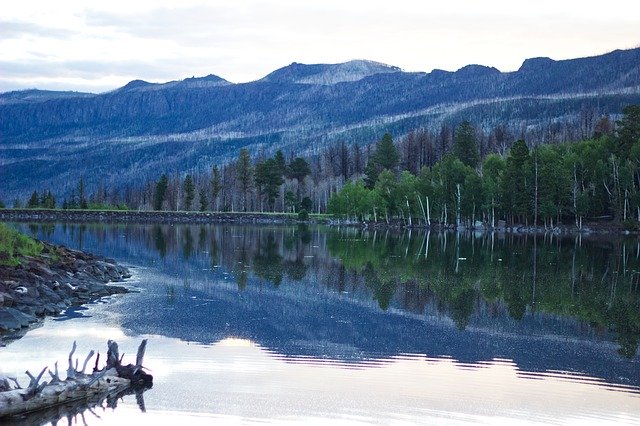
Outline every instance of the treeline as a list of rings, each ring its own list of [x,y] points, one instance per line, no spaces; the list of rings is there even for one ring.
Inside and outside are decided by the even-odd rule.
[[[467,226],[479,225],[476,221],[495,226],[499,219],[508,224],[535,224],[553,227],[557,223],[570,221],[580,228],[584,218],[616,220],[635,227],[640,221],[640,106],[631,105],[625,108],[616,133],[601,132],[592,139],[577,143],[535,146],[530,149],[524,140],[516,141],[506,155],[488,154],[481,160],[477,147],[476,133],[470,123],[464,122],[456,128],[453,150],[433,166],[423,166],[417,174],[398,165],[399,156],[390,136],[386,135],[378,142],[367,166],[364,179],[352,180],[330,198],[328,209],[329,213],[359,220],[380,220],[403,219],[408,226],[416,223]]]
[[[63,200],[59,207],[63,209],[96,210],[128,210],[127,204],[121,202],[109,203],[104,195],[104,189],[100,190],[88,197],[85,194],[85,186],[84,179],[80,178],[76,188],[72,191],[70,197]],[[35,189],[25,204],[22,203],[18,200],[14,200],[13,208],[46,209],[54,209],[58,208],[58,204],[54,195],[48,188],[39,193]],[[0,203],[0,208],[5,208],[4,204]]]
[[[563,156],[570,145],[534,146],[545,141],[567,140],[568,136],[550,138],[552,126],[548,126],[549,132],[534,137],[527,128],[517,130],[501,124],[488,130],[465,123],[456,127],[446,122],[436,130],[418,129],[395,141],[388,134],[383,138],[386,151],[381,151],[380,143],[367,144],[338,142],[321,148],[306,147],[303,155],[279,151],[241,149],[237,158],[224,164],[213,165],[207,170],[192,170],[185,174],[177,171],[159,170],[157,180],[131,182],[123,188],[109,188],[102,182],[89,195],[82,179],[62,201],[57,201],[48,189],[38,189],[30,200],[13,202],[15,207],[90,209],[175,210],[226,211],[332,213],[346,217],[376,220],[402,218],[409,223],[444,223],[505,220],[531,221],[533,216],[565,220],[570,216],[565,201],[538,205],[541,209],[538,215],[521,213],[525,204],[530,210],[532,205],[532,157],[541,173],[547,150],[553,151],[553,157]],[[604,145],[598,154],[606,167],[612,150],[609,145],[617,142],[616,124],[606,115],[597,119],[593,112],[571,125],[564,123],[562,129],[578,129],[574,132],[563,131],[552,135],[594,134],[593,143]],[[506,174],[508,162],[510,174],[516,168],[523,167],[517,200],[510,200],[510,192],[505,186],[510,179]],[[584,180],[579,168],[575,173],[584,192],[606,191],[601,183],[589,179],[589,168],[584,171]],[[513,146],[518,137],[530,137],[536,142],[526,147],[530,152],[520,159],[514,156],[522,146]],[[576,191],[576,206],[587,201],[580,191]],[[607,182],[609,190],[625,191],[622,187],[613,187]],[[601,216],[611,215],[612,210],[607,206]],[[625,211],[629,215],[633,209],[632,204],[627,204]],[[569,167],[569,179],[574,176]]]

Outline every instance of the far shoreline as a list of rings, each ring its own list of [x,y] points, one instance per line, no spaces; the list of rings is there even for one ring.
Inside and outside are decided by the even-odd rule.
[[[388,222],[382,221],[376,222],[336,218],[326,214],[310,214],[308,220],[300,220],[297,213],[267,212],[160,211],[112,210],[73,210],[51,209],[0,209],[0,222],[85,223],[156,224],[224,224],[249,225],[285,225],[308,224],[367,229],[368,230],[408,230],[440,232],[466,232],[547,235],[592,235],[635,236],[640,235],[640,230],[625,228],[622,224],[611,221],[587,222],[581,229],[574,225],[557,225],[552,228],[521,224],[507,225],[503,223],[499,226],[492,227],[484,224],[476,227],[435,224],[428,226],[422,222],[409,224],[399,218]]]

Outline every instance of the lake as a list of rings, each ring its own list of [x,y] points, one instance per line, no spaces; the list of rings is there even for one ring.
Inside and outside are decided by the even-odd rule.
[[[575,237],[370,231],[301,226],[245,226],[22,224],[16,227],[46,240],[110,257],[129,267],[134,275],[127,283],[138,291],[106,299],[46,320],[0,350],[0,373],[25,378],[24,369],[37,370],[58,360],[62,366],[75,339],[81,359],[91,348],[105,353],[107,339],[117,340],[126,359],[134,355],[141,338],[149,338],[145,363],[154,377],[154,386],[140,397],[126,396],[113,408],[98,408],[82,413],[87,424],[131,424],[135,422],[209,424],[213,420],[234,424],[261,423],[406,424],[640,424],[640,247],[637,240]]]

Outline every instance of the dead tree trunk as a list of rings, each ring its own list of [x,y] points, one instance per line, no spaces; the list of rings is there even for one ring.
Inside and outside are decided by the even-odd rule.
[[[29,371],[25,372],[30,379],[30,384],[23,389],[15,378],[0,378],[0,418],[32,412],[100,395],[118,393],[134,387],[150,387],[152,383],[152,376],[144,372],[142,364],[147,342],[145,338],[139,346],[135,364],[121,365],[117,342],[109,341],[106,366],[98,370],[99,353],[96,359],[95,366],[91,375],[84,372],[95,351],[90,351],[83,363],[82,369],[78,370],[79,359],[73,360],[73,356],[76,349],[75,341],[68,358],[67,376],[64,381],[59,378],[57,362],[54,371],[49,371],[51,382],[41,382],[42,377],[49,367],[45,367],[35,378]]]

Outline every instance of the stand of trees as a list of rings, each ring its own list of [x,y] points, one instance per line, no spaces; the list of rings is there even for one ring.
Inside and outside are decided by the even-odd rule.
[[[425,224],[462,225],[474,225],[478,220],[494,226],[501,219],[510,224],[542,225],[552,227],[561,222],[570,222],[581,228],[583,218],[612,220],[636,227],[640,222],[640,106],[625,107],[616,134],[600,133],[593,139],[580,142],[528,147],[524,140],[517,140],[504,156],[496,153],[487,154],[481,162],[477,149],[476,133],[470,123],[464,122],[456,129],[453,150],[432,166],[423,166],[417,174],[398,166],[398,161],[390,161],[383,165],[377,158],[398,159],[398,153],[389,153],[389,135],[385,135],[372,155],[367,170],[375,170],[376,174],[368,173],[363,180],[350,181],[330,198],[328,212],[341,216],[362,220],[403,219],[409,226],[417,220]]]
[[[154,181],[132,182],[124,188],[107,188],[103,183],[88,196],[82,179],[59,206],[63,208],[128,208],[136,210],[172,210],[286,212],[332,213],[338,216],[369,220],[403,220],[407,223],[470,225],[479,220],[494,226],[500,220],[515,223],[555,226],[559,221],[580,224],[585,217],[634,222],[640,217],[640,177],[638,173],[638,130],[640,119],[639,106],[632,105],[625,108],[619,121],[614,122],[606,115],[598,120],[592,111],[574,123],[550,123],[533,131],[528,128],[516,129],[501,125],[485,130],[466,121],[456,126],[444,122],[437,130],[419,129],[396,141],[387,133],[376,144],[338,143],[323,147],[307,147],[303,156],[292,153],[240,150],[237,158],[224,164],[212,165],[209,170],[191,170],[187,173],[165,171]],[[36,192],[38,200],[14,201],[14,207],[56,207],[55,198],[46,191]],[[590,135],[591,139],[569,144],[581,135]]]

